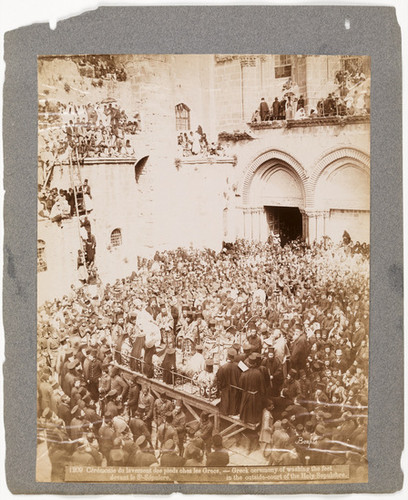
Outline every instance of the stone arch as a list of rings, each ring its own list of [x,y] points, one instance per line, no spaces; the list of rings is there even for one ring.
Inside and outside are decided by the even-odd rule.
[[[319,181],[324,173],[328,176],[338,169],[348,165],[353,167],[365,173],[369,176],[370,172],[370,159],[368,155],[358,149],[350,148],[339,148],[324,155],[316,164],[309,179],[308,186],[309,195],[307,199],[307,208],[311,209],[315,208],[316,201],[315,199],[317,186]]]
[[[302,190],[305,203],[308,197],[307,182],[308,177],[305,170],[299,162],[292,156],[283,151],[277,150],[269,150],[261,154],[253,161],[245,171],[238,189],[238,191],[241,195],[243,204],[248,205],[250,197],[251,184],[259,168],[263,165],[269,163],[271,168],[275,166],[279,166],[282,168],[286,168],[288,172],[298,180]]]

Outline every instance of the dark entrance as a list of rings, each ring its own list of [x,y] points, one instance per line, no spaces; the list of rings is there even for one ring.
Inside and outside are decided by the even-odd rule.
[[[288,242],[302,236],[302,215],[297,207],[264,206],[267,218],[270,234],[279,234],[282,246],[283,246]]]

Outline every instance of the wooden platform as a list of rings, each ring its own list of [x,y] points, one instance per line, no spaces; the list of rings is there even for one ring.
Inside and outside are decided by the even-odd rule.
[[[159,393],[164,394],[168,397],[174,399],[182,399],[184,405],[197,421],[200,421],[199,411],[204,411],[214,418],[214,431],[225,438],[229,438],[246,430],[254,431],[258,427],[254,424],[245,423],[239,419],[224,415],[219,410],[217,404],[219,400],[211,401],[198,394],[192,394],[183,389],[182,386],[175,386],[167,384],[160,380],[153,378],[149,378],[139,372],[133,371],[122,365],[111,363],[124,372],[128,373],[135,377],[138,384],[148,384],[153,394],[157,397]],[[224,424],[221,430],[221,420]]]

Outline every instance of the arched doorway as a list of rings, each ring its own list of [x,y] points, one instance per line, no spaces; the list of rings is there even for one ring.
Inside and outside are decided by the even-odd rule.
[[[326,222],[325,233],[336,243],[340,242],[344,231],[348,232],[353,241],[369,242],[370,234],[370,184],[369,173],[359,165],[346,162],[346,163],[329,167],[321,175],[316,185],[315,196],[316,203],[326,214]]]
[[[285,245],[289,241],[302,237],[302,215],[298,207],[264,206],[265,210],[268,226],[270,236],[279,235],[280,240],[282,245]]]
[[[336,150],[322,158],[315,167],[310,179],[310,194],[309,201],[310,205],[315,212],[315,224],[312,224],[311,239],[319,239],[322,235],[330,237],[334,243],[340,242],[344,231],[348,232],[352,240],[369,243],[370,237],[370,157],[357,149],[345,148]]]
[[[305,206],[305,193],[304,182],[306,178],[305,172],[298,162],[285,153],[277,154],[271,152],[264,155],[248,169],[243,187],[244,238],[265,241],[272,235],[279,236],[282,244],[300,237],[304,237],[304,220],[303,213]]]

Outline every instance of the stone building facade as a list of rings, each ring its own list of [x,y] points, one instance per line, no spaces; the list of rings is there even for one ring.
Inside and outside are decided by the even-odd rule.
[[[76,64],[68,57],[43,58],[39,63],[39,93],[46,88],[55,88],[46,96],[62,102],[99,102],[108,97],[117,100],[129,116],[140,115],[141,131],[131,138],[135,155],[131,158],[86,158],[81,169],[82,179],[87,178],[92,189],[94,209],[91,214],[92,230],[97,242],[96,263],[102,280],[107,283],[128,275],[137,268],[138,257],[151,257],[157,250],[186,246],[220,249],[223,242],[243,238],[265,241],[270,233],[285,227],[291,237],[300,236],[309,243],[327,236],[338,242],[346,229],[353,240],[369,242],[370,178],[370,115],[320,118],[252,123],[251,118],[262,97],[270,104],[289,78],[296,83],[299,94],[304,96],[306,110],[316,107],[318,100],[336,90],[335,73],[348,65],[350,59],[337,56],[307,56],[165,55],[115,56],[128,75],[126,81],[107,80],[101,87],[93,87],[91,77],[81,75]],[[74,218],[65,222],[62,229],[49,221],[40,220],[38,224],[38,249],[46,263],[38,273],[39,302],[67,293],[76,279],[76,257],[79,244],[78,221]],[[200,125],[210,142],[220,140],[225,152],[220,156],[182,156],[177,148],[177,135],[181,132],[195,131]],[[54,168],[51,186],[69,185],[69,164],[62,162]],[[363,57],[364,71],[369,72],[368,62]],[[63,88],[63,82],[70,86],[69,96]]]

